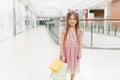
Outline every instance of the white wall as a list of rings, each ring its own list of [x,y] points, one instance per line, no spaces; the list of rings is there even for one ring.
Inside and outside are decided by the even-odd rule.
[[[4,40],[12,36],[13,34],[13,0],[1,0],[0,3],[0,41]]]
[[[94,13],[89,13],[90,10],[88,10],[88,19],[93,19],[94,17]]]

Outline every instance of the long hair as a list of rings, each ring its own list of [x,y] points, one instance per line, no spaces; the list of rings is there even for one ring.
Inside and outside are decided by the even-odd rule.
[[[79,27],[80,29],[79,22],[79,16],[77,12],[75,11],[70,11],[67,13],[66,24],[66,33],[64,39],[64,43],[65,41],[70,27],[69,20],[71,15],[74,15],[77,22],[75,25],[75,29],[76,37],[79,44],[79,42],[78,37],[79,39],[78,33]]]

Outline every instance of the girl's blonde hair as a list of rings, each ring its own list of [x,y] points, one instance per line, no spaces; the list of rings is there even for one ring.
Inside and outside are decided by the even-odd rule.
[[[78,37],[79,39],[78,33],[79,27],[80,29],[79,22],[79,16],[78,12],[71,10],[70,9],[67,13],[66,24],[66,33],[64,39],[64,43],[65,41],[70,27],[69,23],[69,19],[71,15],[74,15],[77,22],[75,26],[76,38],[77,36],[78,44],[79,42]]]

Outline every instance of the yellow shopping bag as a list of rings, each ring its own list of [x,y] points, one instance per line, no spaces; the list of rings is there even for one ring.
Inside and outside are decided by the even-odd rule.
[[[53,61],[53,62],[50,66],[49,68],[54,72],[57,73],[60,69],[62,66],[62,61],[57,59],[58,60]]]
[[[57,73],[55,73],[51,71],[50,76],[51,79],[54,80],[66,80],[67,68],[67,64],[65,63],[63,63],[61,68],[60,69]]]

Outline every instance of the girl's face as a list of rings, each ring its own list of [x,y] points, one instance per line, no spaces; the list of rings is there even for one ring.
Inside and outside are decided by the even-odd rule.
[[[76,26],[74,25],[78,22],[77,21],[74,15],[71,15],[69,19],[69,25],[72,26]]]

